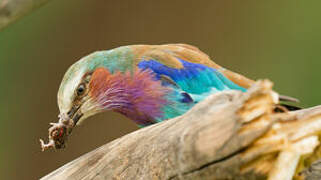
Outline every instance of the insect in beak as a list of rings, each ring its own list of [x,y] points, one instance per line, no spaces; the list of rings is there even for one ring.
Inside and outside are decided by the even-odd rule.
[[[59,117],[59,121],[56,123],[50,123],[51,126],[48,131],[49,141],[46,145],[42,139],[40,139],[41,147],[42,151],[44,151],[50,148],[60,149],[65,147],[65,142],[67,141],[68,137],[71,133],[73,128],[77,123],[79,120],[83,115],[80,110],[80,106],[73,106],[71,110],[66,114],[61,114],[57,117]]]

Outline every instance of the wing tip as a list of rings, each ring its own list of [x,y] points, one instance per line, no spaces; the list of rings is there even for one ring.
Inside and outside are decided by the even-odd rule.
[[[283,95],[279,95],[279,99],[280,101],[291,102],[298,103],[301,101],[299,99],[292,97]]]

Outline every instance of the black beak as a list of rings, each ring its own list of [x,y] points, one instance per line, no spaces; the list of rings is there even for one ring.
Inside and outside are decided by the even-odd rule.
[[[74,123],[75,126],[79,120],[83,115],[81,112],[77,112],[72,119]]]
[[[74,126],[76,125],[79,120],[83,115],[80,110],[80,107],[82,106],[73,106],[69,112],[67,114],[70,119],[72,119]]]

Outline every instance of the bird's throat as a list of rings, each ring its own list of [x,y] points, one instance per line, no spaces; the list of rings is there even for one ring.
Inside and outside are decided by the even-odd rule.
[[[127,73],[116,72],[112,74],[108,72],[105,68],[98,68],[93,74],[92,79],[90,84],[91,94],[104,109],[112,110],[120,113],[131,119],[140,126],[146,126],[157,122],[156,119],[161,119],[163,115],[162,108],[169,103],[169,99],[167,97],[171,90],[170,88],[161,85],[161,81],[157,80],[152,72],[147,70],[143,71],[139,70],[135,72],[125,72]]]

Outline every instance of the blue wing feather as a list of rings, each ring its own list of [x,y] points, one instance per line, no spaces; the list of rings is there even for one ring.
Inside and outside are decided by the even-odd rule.
[[[237,85],[227,78],[221,73],[215,69],[201,64],[193,63],[189,62],[179,59],[179,61],[183,64],[183,68],[179,69],[169,67],[161,63],[156,60],[144,60],[139,63],[138,67],[142,69],[150,69],[156,74],[156,78],[160,78],[161,75],[165,75],[169,77],[184,91],[191,94],[195,94],[199,95],[204,93],[206,94],[210,92],[215,92],[232,89],[242,91],[246,91],[246,89]]]

